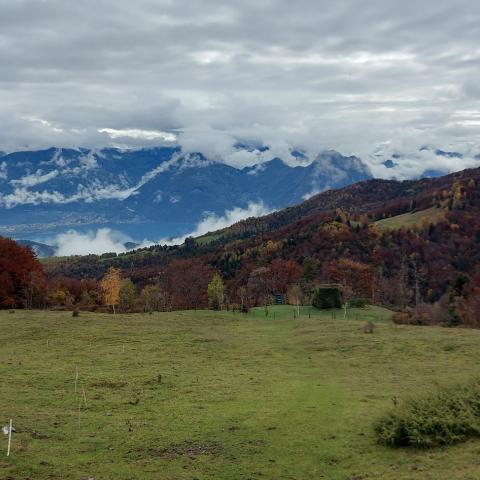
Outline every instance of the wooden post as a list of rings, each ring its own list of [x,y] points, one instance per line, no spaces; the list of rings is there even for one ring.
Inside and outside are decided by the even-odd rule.
[[[78,371],[78,365],[76,368],[75,383],[75,385],[74,392],[77,393],[77,389],[78,377],[79,376]]]
[[[7,458],[10,455],[11,445],[12,426],[12,419],[10,419],[9,428],[8,444],[7,451]]]

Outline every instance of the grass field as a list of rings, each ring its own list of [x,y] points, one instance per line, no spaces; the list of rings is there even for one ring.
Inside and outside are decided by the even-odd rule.
[[[6,458],[7,437],[1,438],[0,478],[20,480],[72,479],[93,478],[100,480],[311,479],[357,480],[374,479],[425,479],[448,480],[480,478],[480,441],[474,440],[448,448],[425,451],[386,448],[377,444],[371,427],[377,418],[393,407],[392,397],[402,399],[440,383],[459,381],[480,372],[480,331],[392,325],[388,311],[377,308],[350,311],[345,321],[341,311],[320,313],[302,307],[300,318],[294,320],[292,307],[274,307],[267,318],[261,308],[244,317],[240,313],[184,312],[117,316],[86,313],[75,319],[67,312],[0,312],[0,425],[5,425],[11,417],[17,430],[13,436],[11,457]],[[366,318],[375,322],[374,334],[362,333]],[[75,394],[75,371],[79,372],[77,390]]]
[[[196,243],[199,245],[206,245],[222,237],[222,233],[216,233],[212,232],[195,238]]]
[[[424,222],[432,223],[434,224],[445,218],[446,211],[441,208],[431,207],[431,208],[414,212],[411,212],[380,220],[374,223],[379,229],[390,229],[411,228]]]

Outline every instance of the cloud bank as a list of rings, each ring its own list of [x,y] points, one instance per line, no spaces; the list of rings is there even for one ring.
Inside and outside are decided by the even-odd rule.
[[[290,159],[290,150],[301,147],[312,157],[322,150],[335,149],[347,155],[356,154],[382,173],[385,158],[374,154],[380,146],[390,145],[385,156],[400,150],[413,163],[404,172],[421,172],[425,158],[414,154],[427,143],[447,151],[468,151],[467,160],[480,153],[480,58],[479,39],[480,3],[476,0],[423,0],[420,7],[416,0],[340,0],[336,2],[324,0],[214,1],[191,2],[184,0],[87,0],[81,2],[23,0],[0,3],[0,123],[0,151],[53,146],[96,147],[111,145],[130,147],[179,142],[191,151],[201,151],[235,166],[253,164],[258,153],[238,153],[233,146],[240,140],[270,145],[272,153]],[[451,162],[456,170],[470,162],[457,157]]]
[[[55,256],[62,256],[77,255],[100,254],[110,252],[121,253],[127,251],[125,243],[131,241],[130,237],[120,232],[107,228],[101,228],[94,232],[81,233],[75,230],[70,230],[57,236],[55,241],[56,245]]]
[[[173,238],[160,239],[158,243],[162,245],[179,245],[183,243],[187,237],[198,237],[217,230],[225,228],[247,218],[263,216],[273,211],[267,207],[261,202],[250,202],[246,208],[235,207],[230,210],[226,210],[223,216],[218,216],[214,214],[210,213],[205,214],[204,218],[198,223],[193,231],[185,235]]]
[[[132,241],[131,237],[119,231],[108,228],[101,228],[94,231],[90,231],[85,233],[72,229],[58,235],[51,242],[56,247],[55,256],[81,255],[109,253],[123,253],[127,251],[125,244]],[[207,212],[202,219],[190,233],[178,237],[161,239],[155,242],[143,240],[137,248],[143,248],[154,244],[167,245],[181,245],[187,237],[196,237],[225,228],[247,218],[266,215],[273,211],[260,202],[250,202],[246,208],[236,207],[230,210],[226,210],[224,216],[218,216]]]

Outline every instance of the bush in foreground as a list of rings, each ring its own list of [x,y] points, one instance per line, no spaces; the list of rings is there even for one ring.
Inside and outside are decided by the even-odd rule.
[[[444,445],[448,445],[463,441],[471,437],[480,436],[480,378],[466,384],[436,389],[436,391],[418,398],[411,399],[379,420],[375,427],[375,432],[380,443],[393,447],[403,447],[410,446],[422,448],[429,448]]]

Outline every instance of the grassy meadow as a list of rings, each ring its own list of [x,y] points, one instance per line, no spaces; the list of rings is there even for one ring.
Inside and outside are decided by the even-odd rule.
[[[427,222],[427,225],[431,223],[435,224],[445,218],[446,211],[443,208],[432,207],[427,209],[414,212],[410,212],[373,222],[379,229],[392,229],[394,230],[402,228],[412,228],[421,224]]]
[[[267,317],[260,308],[247,315],[206,311],[121,315],[83,313],[76,319],[68,312],[0,311],[0,427],[13,418],[14,428],[11,456],[6,458],[7,439],[1,433],[0,478],[16,480],[77,479],[115,480],[300,479],[364,480],[369,479],[425,479],[448,480],[480,478],[480,440],[432,450],[392,449],[377,445],[372,426],[383,413],[395,407],[393,403],[441,384],[468,379],[480,371],[480,330],[434,328],[392,325],[389,311],[374,307],[349,311],[345,320],[341,311],[321,313],[303,306],[300,317],[293,319],[293,307],[272,307]],[[376,323],[372,334],[362,332],[367,319]]]

